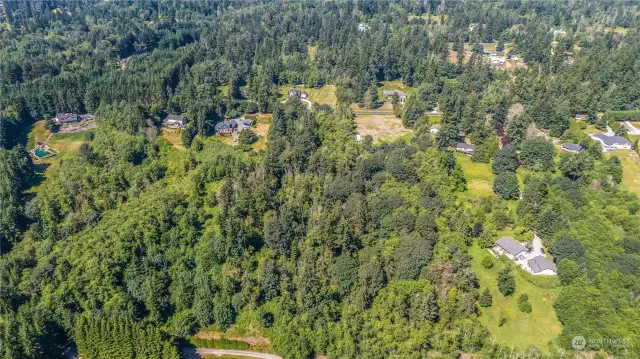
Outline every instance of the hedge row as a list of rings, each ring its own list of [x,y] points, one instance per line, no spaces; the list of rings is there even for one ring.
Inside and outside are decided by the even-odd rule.
[[[608,111],[603,114],[603,119],[607,121],[611,120],[616,121],[640,121],[640,110],[627,110],[625,111]]]
[[[249,344],[243,341],[231,340],[223,338],[219,339],[204,339],[193,337],[189,337],[188,342],[192,345],[196,347],[204,348],[225,349],[246,350],[251,348]]]

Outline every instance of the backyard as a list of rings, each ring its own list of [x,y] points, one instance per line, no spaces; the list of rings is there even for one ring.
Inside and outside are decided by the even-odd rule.
[[[476,198],[493,194],[493,183],[495,176],[492,171],[490,163],[477,163],[471,161],[471,156],[460,153],[455,153],[456,160],[461,165],[467,180],[467,191],[465,195],[470,198]]]
[[[401,120],[392,114],[365,114],[361,115],[359,114],[355,116],[355,121],[358,133],[364,137],[365,136],[369,135],[373,137],[374,142],[391,142],[399,138],[405,138],[411,136],[412,131],[404,127]]]
[[[640,196],[640,158],[634,151],[626,150],[617,150],[610,154],[606,154],[605,157],[609,157],[615,155],[619,158],[623,168],[623,173],[622,186],[627,190]]]
[[[493,257],[494,266],[488,270],[481,264],[482,260],[489,252],[476,244],[468,250],[472,258],[472,270],[477,275],[480,285],[480,293],[486,288],[490,290],[493,300],[492,306],[481,309],[480,321],[487,327],[497,342],[523,350],[533,345],[545,353],[549,352],[548,343],[559,335],[561,331],[561,325],[556,316],[553,303],[559,292],[560,288],[541,288],[526,280],[520,273],[513,269],[516,286],[516,290],[513,295],[506,297],[501,294],[497,287],[498,274],[507,265]],[[518,308],[518,299],[521,294],[527,294],[533,311],[529,313],[521,312]],[[500,326],[500,316],[506,317],[506,322]]]

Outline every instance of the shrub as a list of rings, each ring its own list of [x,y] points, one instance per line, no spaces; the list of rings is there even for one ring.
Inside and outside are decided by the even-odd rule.
[[[494,264],[492,256],[490,254],[486,254],[483,258],[482,260],[482,264],[484,268],[488,269],[493,267]]]
[[[523,294],[519,297],[518,302],[518,309],[522,312],[526,313],[530,313],[532,310],[531,304],[529,303],[529,299],[527,294]]]
[[[498,288],[501,293],[505,296],[510,296],[515,292],[516,286],[515,280],[511,272],[511,268],[508,267],[501,271],[498,277]]]
[[[490,307],[492,304],[492,296],[489,290],[489,288],[486,288],[479,298],[479,305],[482,307]]]

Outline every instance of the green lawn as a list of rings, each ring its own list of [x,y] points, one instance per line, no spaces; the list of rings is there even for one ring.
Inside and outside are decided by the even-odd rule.
[[[325,104],[333,106],[337,105],[337,98],[335,94],[336,88],[334,85],[326,85],[319,88],[310,88],[302,86],[282,86],[280,93],[282,97],[287,96],[288,91],[292,88],[296,88],[301,90],[307,92],[309,96],[308,98],[312,103]]]
[[[455,153],[456,160],[463,168],[467,182],[467,191],[465,196],[469,198],[475,198],[493,194],[493,183],[495,176],[492,171],[490,163],[476,163],[471,161],[471,156],[459,153]]]
[[[544,353],[549,353],[548,343],[559,335],[561,331],[561,325],[556,316],[553,303],[559,292],[559,288],[549,289],[539,288],[526,280],[513,268],[516,284],[516,291],[514,295],[505,298],[498,290],[497,285],[498,274],[506,264],[494,258],[494,268],[486,269],[480,262],[488,251],[475,245],[469,250],[472,260],[472,269],[479,279],[481,293],[488,286],[493,298],[493,306],[486,308],[481,308],[480,320],[489,330],[497,342],[520,349],[525,349],[533,345]],[[520,312],[517,307],[517,300],[522,293],[529,295],[529,301],[533,309],[531,313]],[[507,318],[506,323],[499,327],[498,319],[501,313]]]
[[[640,157],[630,150],[617,150],[612,153],[604,155],[608,157],[615,155],[619,158],[623,168],[623,173],[622,186],[628,191],[640,196],[640,164],[638,164]]]

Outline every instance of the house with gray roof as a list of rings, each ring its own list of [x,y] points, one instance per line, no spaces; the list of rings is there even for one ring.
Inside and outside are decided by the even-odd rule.
[[[631,149],[632,145],[630,141],[625,138],[621,136],[611,135],[601,133],[599,134],[595,134],[591,135],[592,139],[593,139],[601,143],[604,152],[609,152],[613,150],[620,149]]]
[[[170,128],[183,128],[187,121],[186,117],[184,115],[172,114],[171,114],[164,118],[163,124],[167,127]]]
[[[400,103],[404,103],[405,102],[407,98],[407,94],[402,91],[398,90],[383,90],[383,96],[388,99],[392,98],[395,95],[393,94],[397,94],[399,99]]]
[[[227,135],[231,134],[237,129],[238,125],[236,121],[230,120],[224,120],[226,121],[219,122],[216,124],[214,128],[216,133],[222,135]]]
[[[499,254],[502,254],[513,260],[520,255],[528,252],[528,249],[519,242],[512,237],[508,237],[504,236],[506,237],[502,237],[495,242],[494,251]]]
[[[527,263],[532,273],[538,275],[556,275],[557,271],[557,268],[555,263],[542,255],[537,256],[528,260]]]
[[[75,113],[58,113],[53,119],[54,122],[62,125],[65,124],[78,122],[80,121],[77,114]]]
[[[458,143],[455,149],[458,152],[467,154],[471,154],[474,152],[475,148],[475,146],[471,144],[468,144],[461,142],[459,143]]]
[[[577,144],[566,142],[561,146],[561,150],[564,151],[568,152],[577,153],[581,152],[584,150],[583,146]]]
[[[441,125],[439,124],[435,124],[430,127],[430,133],[437,134],[439,131],[441,127]]]

